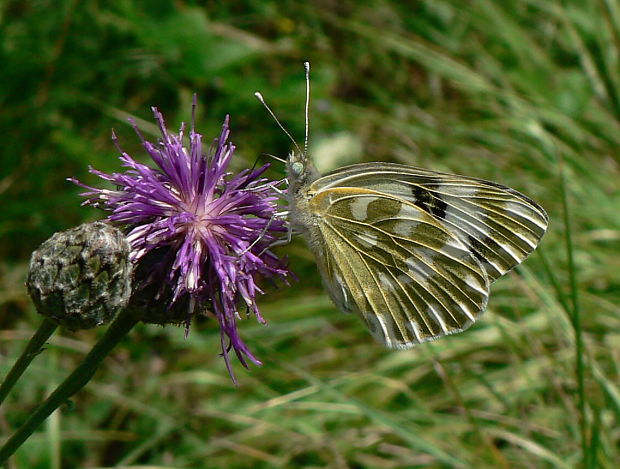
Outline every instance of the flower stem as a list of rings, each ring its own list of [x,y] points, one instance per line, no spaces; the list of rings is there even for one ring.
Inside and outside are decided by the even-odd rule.
[[[105,357],[135,325],[138,321],[135,316],[124,309],[109,327],[104,336],[95,345],[81,363],[65,381],[59,385],[56,389],[34,412],[28,419],[6,442],[0,450],[0,468],[7,460],[40,425],[48,416],[88,383]]]
[[[0,405],[2,404],[16,383],[32,361],[41,351],[44,344],[56,329],[57,325],[49,319],[44,318],[43,322],[28,343],[25,349],[13,366],[0,386]]]

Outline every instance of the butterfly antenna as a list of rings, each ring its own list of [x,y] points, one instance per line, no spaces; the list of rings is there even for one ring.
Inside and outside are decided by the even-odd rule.
[[[306,61],[304,64],[305,73],[306,89],[305,115],[305,126],[304,149],[304,155],[308,155],[309,130],[309,113],[310,91],[310,62]]]
[[[261,103],[272,117],[280,128],[288,137],[292,142],[299,153],[301,154],[302,152],[298,144],[280,122],[274,113],[266,103],[261,93],[259,92],[255,92],[254,95]]]
[[[264,153],[261,155],[267,156],[281,163],[286,164],[287,162],[286,160],[275,155],[268,153]]]

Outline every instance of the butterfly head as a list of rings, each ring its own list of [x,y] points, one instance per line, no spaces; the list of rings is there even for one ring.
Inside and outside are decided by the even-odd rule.
[[[310,184],[321,176],[315,168],[312,160],[306,151],[302,152],[290,152],[287,163],[287,173],[289,185],[289,192],[294,195],[298,194],[302,190],[310,185]]]

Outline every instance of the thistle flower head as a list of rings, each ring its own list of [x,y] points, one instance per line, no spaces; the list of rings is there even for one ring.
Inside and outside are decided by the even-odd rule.
[[[53,322],[73,331],[100,326],[111,321],[117,313],[128,305],[131,293],[132,266],[128,259],[131,251],[129,244],[121,231],[105,222],[92,222],[65,231],[56,233],[42,244],[31,256],[29,273],[26,284],[30,295],[39,313],[50,318]]]
[[[132,300],[139,301],[145,322],[166,323],[185,323],[187,333],[193,315],[209,311],[217,317],[221,331],[222,351],[228,370],[232,374],[228,353],[231,347],[243,365],[247,367],[246,358],[260,365],[260,361],[251,353],[238,334],[236,320],[240,318],[239,307],[254,314],[259,322],[264,323],[255,299],[257,294],[262,292],[257,283],[258,277],[283,278],[289,273],[283,263],[270,249],[287,231],[284,221],[276,216],[277,204],[282,192],[277,188],[283,181],[272,181],[262,176],[269,165],[256,169],[246,169],[235,175],[227,171],[236,146],[229,142],[229,116],[225,118],[220,136],[214,140],[209,151],[205,152],[201,134],[194,130],[194,111],[188,136],[183,123],[178,134],[167,131],[163,116],[156,108],[152,108],[163,138],[154,143],[148,142],[131,122],[156,168],[139,163],[119,147],[117,139],[113,134],[125,172],[109,174],[90,168],[90,172],[115,185],[115,190],[91,187],[71,178],[74,183],[88,190],[80,195],[87,198],[84,203],[110,211],[109,220],[123,227],[132,248],[130,258],[136,265],[135,294]],[[145,291],[152,296],[145,302]]]

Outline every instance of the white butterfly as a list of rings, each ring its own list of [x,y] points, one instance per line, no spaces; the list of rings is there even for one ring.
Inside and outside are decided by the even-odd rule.
[[[480,179],[437,172],[398,164],[379,162],[357,164],[340,168],[323,176],[316,171],[307,150],[309,85],[309,64],[306,62],[306,142],[304,149],[290,154],[287,165],[291,224],[303,233],[317,260],[324,284],[332,300],[343,311],[360,315],[376,338],[390,348],[402,349],[466,329],[483,313],[487,305],[491,283],[520,263],[536,248],[547,227],[548,217],[544,209],[523,194],[502,185]]]

